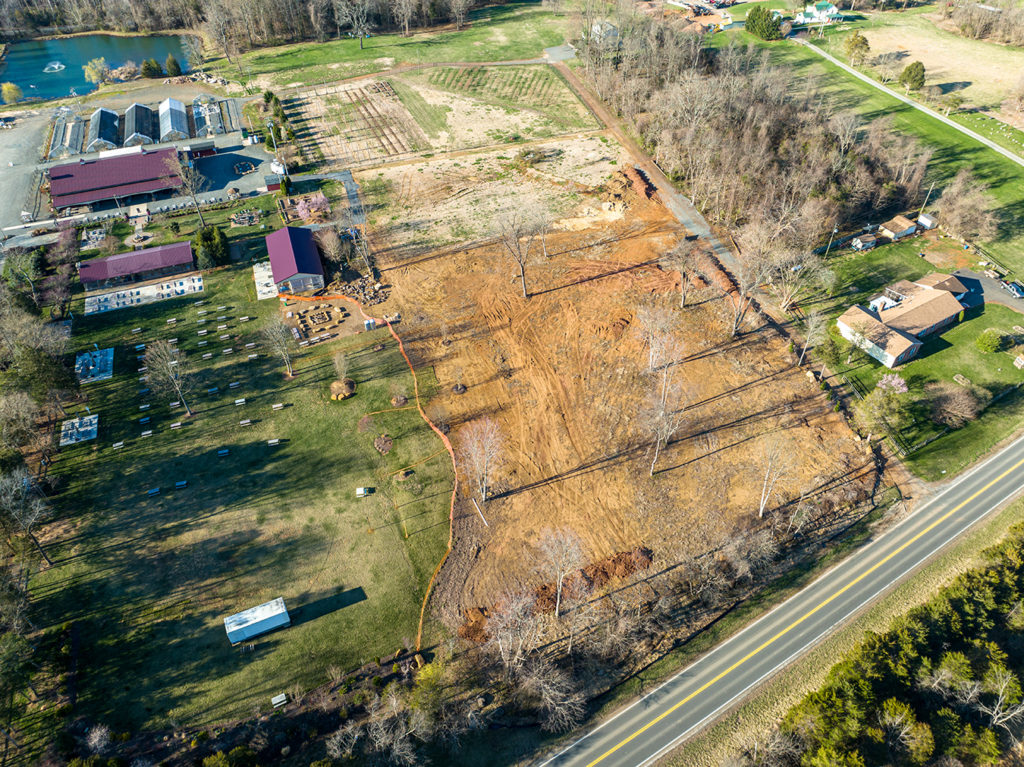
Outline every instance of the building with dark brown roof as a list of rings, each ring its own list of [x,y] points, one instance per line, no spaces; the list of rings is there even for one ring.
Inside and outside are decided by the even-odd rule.
[[[190,271],[194,268],[193,254],[190,242],[181,242],[114,255],[110,257],[89,260],[79,264],[79,276],[84,288],[89,290],[120,285],[132,282],[140,282]]]

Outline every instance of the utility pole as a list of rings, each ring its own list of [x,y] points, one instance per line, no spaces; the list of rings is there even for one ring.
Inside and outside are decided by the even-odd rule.
[[[838,227],[834,226],[823,258],[827,258],[833,239],[835,235],[838,231]]]
[[[929,200],[935,185],[935,182],[933,181],[922,205],[919,212],[918,217],[923,214],[928,201]]]

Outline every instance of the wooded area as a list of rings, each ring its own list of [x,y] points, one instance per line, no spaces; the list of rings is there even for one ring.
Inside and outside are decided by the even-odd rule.
[[[824,686],[809,695],[789,712],[780,729],[749,745],[738,764],[765,767],[836,765],[855,767],[869,764],[972,766],[995,765],[1005,749],[1018,744],[1024,716],[1020,654],[1021,632],[1024,627],[1024,526],[1012,528],[1006,540],[984,553],[988,564],[960,576],[933,599],[898,619],[885,634],[868,633],[863,642],[833,667]]]

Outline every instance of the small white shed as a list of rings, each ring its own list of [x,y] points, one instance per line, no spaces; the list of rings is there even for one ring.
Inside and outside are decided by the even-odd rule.
[[[925,213],[918,216],[917,223],[922,229],[929,230],[934,229],[937,225],[937,221],[935,217],[929,214]]]
[[[281,627],[290,626],[290,618],[283,599],[279,597],[271,601],[224,618],[225,628],[229,641],[234,644],[251,639]]]

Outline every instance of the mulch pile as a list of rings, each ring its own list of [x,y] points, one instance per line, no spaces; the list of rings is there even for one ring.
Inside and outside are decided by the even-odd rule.
[[[653,561],[653,554],[648,548],[639,547],[633,550],[618,553],[583,568],[567,578],[563,584],[563,600],[588,591],[597,591],[615,579],[626,578],[634,573],[648,569]],[[470,608],[464,611],[464,621],[457,632],[460,637],[478,643],[484,643],[489,637],[486,630],[488,614],[488,608]],[[534,610],[540,612],[554,612],[556,600],[556,584],[552,582],[537,587],[534,592],[536,599]]]

